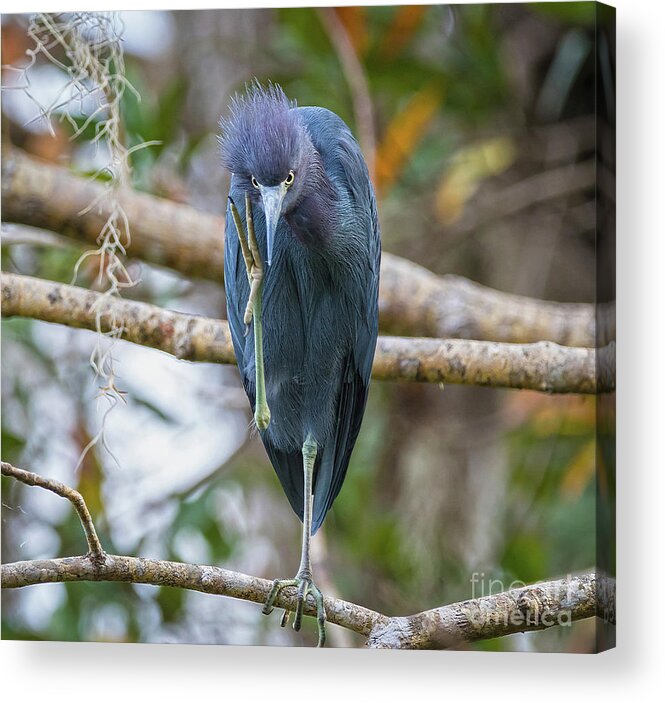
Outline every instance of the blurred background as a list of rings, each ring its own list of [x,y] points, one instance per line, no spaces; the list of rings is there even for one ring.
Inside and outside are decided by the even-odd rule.
[[[384,248],[437,272],[459,274],[504,291],[563,301],[595,301],[594,3],[486,5],[120,13],[127,76],[142,98],[126,90],[121,106],[124,143],[161,142],[132,154],[133,187],[219,214],[225,210],[228,180],[219,163],[216,130],[232,94],[254,77],[279,82],[300,105],[325,105],[350,124],[366,155],[378,195]],[[595,399],[476,388],[373,382],[363,426],[342,491],[314,543],[316,579],[323,591],[389,614],[403,614],[595,567]],[[83,450],[99,432],[106,407],[88,361],[96,341],[94,334],[22,319],[2,321],[2,459],[77,487],[86,498],[107,551],[217,565],[272,579],[296,572],[301,531],[257,438],[249,433],[250,413],[235,368],[180,362],[161,353],[119,342],[112,349],[119,386],[127,395],[105,418],[106,449],[98,442],[75,468]],[[315,625],[307,618],[301,634],[278,627],[279,616],[262,617],[259,605],[174,589],[122,584],[80,583],[32,587],[2,594],[2,637],[24,639],[299,645],[315,643]],[[2,561],[81,554],[84,536],[71,505],[50,494],[2,478]],[[90,143],[90,129],[72,141],[73,125],[51,119],[55,137],[24,90],[7,90],[2,101],[3,133],[19,148],[83,174],[94,173],[109,157]],[[123,294],[173,309],[223,318],[224,288],[130,259],[127,268],[140,283]],[[2,269],[68,282],[82,250],[75,242],[3,225]],[[590,651],[595,648],[593,620],[563,627],[468,645],[479,650]],[[21,66],[30,47],[27,15],[2,16],[2,63]],[[40,58],[30,70],[30,95],[45,106],[68,84],[63,70]],[[331,646],[362,646],[362,637],[329,625]],[[77,284],[93,287],[100,262],[89,257],[78,274]],[[4,69],[3,84],[11,87],[16,73]]]

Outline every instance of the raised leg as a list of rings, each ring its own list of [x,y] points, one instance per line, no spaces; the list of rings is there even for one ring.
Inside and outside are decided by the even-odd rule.
[[[302,544],[300,565],[296,577],[292,579],[278,579],[273,582],[273,586],[263,609],[264,614],[270,614],[274,608],[275,599],[282,588],[290,586],[297,588],[297,602],[293,627],[297,632],[301,627],[304,605],[308,594],[312,595],[317,611],[318,633],[318,648],[325,645],[325,625],[326,617],[322,593],[313,581],[310,554],[310,545],[312,518],[313,498],[312,488],[314,465],[317,452],[317,445],[309,435],[302,448],[303,460],[304,490],[304,506]],[[289,611],[285,610],[280,625],[285,626],[289,619]]]
[[[247,326],[253,321],[255,353],[255,383],[256,393],[254,418],[258,428],[263,431],[269,426],[271,416],[266,397],[263,349],[262,324],[262,289],[264,270],[254,230],[250,199],[246,194],[245,207],[247,226],[247,235],[245,239],[245,229],[240,216],[233,200],[229,196],[229,202],[233,219],[236,227],[250,285],[250,292],[244,315],[244,321]]]

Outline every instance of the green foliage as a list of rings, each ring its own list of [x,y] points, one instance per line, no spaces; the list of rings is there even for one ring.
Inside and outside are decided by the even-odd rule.
[[[400,386],[374,383],[362,429],[343,489],[323,528],[329,576],[340,596],[389,613],[404,613],[470,597],[470,574],[475,570],[505,583],[538,581],[593,567],[595,560],[595,475],[585,452],[594,440],[594,425],[573,407],[556,405],[553,422],[547,414],[557,402],[548,396],[541,405],[521,407],[516,421],[510,413],[512,394],[494,395],[493,450],[506,464],[490,528],[492,547],[479,563],[455,548],[471,529],[464,520],[455,521],[456,509],[471,513],[473,490],[463,480],[469,465],[457,460],[458,445],[442,443],[428,454],[419,498],[424,506],[442,474],[454,492],[431,526],[433,551],[414,548],[408,520],[399,500],[408,482],[410,439],[428,422],[445,434],[447,422],[458,418],[462,447],[488,440],[473,425],[488,395],[467,412],[425,389],[415,389],[405,410]],[[532,68],[534,84],[520,94],[507,58],[506,35],[515,29],[494,5],[430,6],[402,29],[398,7],[360,8],[358,54],[367,78],[375,119],[378,154],[400,151],[385,140],[395,124],[415,134],[379,192],[385,249],[408,256],[435,270],[473,276],[490,285],[493,271],[513,264],[501,247],[510,236],[526,242],[539,219],[509,221],[510,226],[483,239],[482,227],[468,234],[443,225],[433,203],[456,154],[472,143],[510,132],[520,150],[540,124],[529,123],[541,85],[558,58],[569,59],[566,35],[591,41],[595,3],[533,3],[522,11],[551,27],[553,51]],[[175,560],[185,559],[194,548],[209,563],[242,569],[248,554],[273,554],[248,563],[265,569],[264,577],[285,576],[298,565],[298,526],[256,438],[222,467],[211,467],[206,479],[195,465],[178,468],[196,477],[189,486],[146,500],[144,520],[162,515],[157,528],[142,532],[134,553]],[[76,583],[63,586],[49,621],[34,630],[18,599],[6,598],[2,624],[3,638],[81,640],[110,637],[132,641],[186,634],[197,597],[172,588],[137,588],[126,584]],[[126,73],[142,101],[126,90],[121,107],[127,147],[152,140],[160,143],[132,153],[133,185],[155,192],[154,172],[168,161],[168,176],[178,185],[218,128],[211,118],[209,132],[195,133],[187,127],[186,105],[191,76],[129,56]],[[357,132],[352,90],[316,9],[277,9],[254,52],[252,69],[260,80],[275,80],[302,105],[324,105],[338,113]],[[3,374],[2,446],[4,459],[38,471],[40,414],[34,403],[43,382],[78,408],[76,455],[96,431],[89,376],[69,374],[34,337],[34,323],[24,319],[2,322],[3,345],[17,351],[30,373]],[[97,446],[73,479],[90,504],[104,547],[114,552],[120,519],[110,514],[108,494],[119,467]],[[127,292],[156,304],[214,315],[222,313],[220,289],[175,279]],[[81,250],[75,247],[38,247],[20,260],[21,272],[68,283]],[[180,396],[156,399],[137,388],[130,393],[130,407],[174,433],[184,432],[192,421],[180,413]],[[78,554],[84,550],[83,534],[74,511],[56,519],[30,513],[27,519],[5,508],[7,523],[28,519],[57,534],[59,556]],[[201,405],[224,404],[239,389],[227,375],[199,391]],[[580,52],[572,77],[565,70],[565,106],[587,106],[577,93],[588,59]],[[255,642],[275,641],[256,607]],[[498,652],[515,646],[514,638],[478,643],[475,648]],[[430,89],[430,112],[423,119],[412,100]],[[533,154],[520,155],[528,162],[525,181],[544,168]],[[2,247],[3,268],[18,270],[13,248]],[[220,496],[244,517],[244,521],[220,514]],[[96,267],[81,268],[78,283],[91,285]],[[3,479],[3,501],[24,495]],[[19,542],[9,544],[5,558],[20,558]],[[245,621],[222,621],[232,635]],[[85,353],[70,352],[87,374]],[[558,295],[538,280],[540,297]],[[94,120],[80,139],[89,141],[94,135]],[[247,430],[243,407],[235,413],[243,417],[238,433]],[[220,192],[209,209],[218,209],[225,196]],[[568,631],[554,644],[565,650]],[[205,629],[207,614],[191,626]],[[52,426],[47,433],[65,434],[60,426]],[[533,634],[534,649],[545,641]]]
[[[589,1],[581,1],[577,2],[536,2],[530,3],[530,7],[536,12],[548,17],[555,19],[570,25],[586,25],[590,26],[595,23],[598,10],[598,3]]]

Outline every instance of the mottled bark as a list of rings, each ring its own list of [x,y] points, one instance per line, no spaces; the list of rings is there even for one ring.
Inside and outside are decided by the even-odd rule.
[[[574,620],[595,616],[597,607],[594,575],[584,575],[513,590],[499,594],[445,606],[406,617],[389,617],[355,604],[332,598],[325,598],[324,603],[328,621],[367,636],[368,646],[376,648],[448,648],[463,642],[496,637],[517,632],[568,624]],[[32,486],[42,487],[70,499],[80,516],[90,549],[86,556],[16,562],[1,565],[1,588],[17,588],[40,584],[79,581],[103,581],[137,583],[180,588],[264,603],[273,586],[271,581],[212,566],[106,554],[98,541],[89,512],[82,496],[72,488],[2,462],[2,473]],[[295,588],[285,588],[278,593],[274,606],[294,611],[296,605]],[[305,614],[316,616],[316,606],[309,599],[305,605]]]
[[[171,311],[149,304],[104,295],[84,288],[51,282],[36,278],[2,272],[2,317],[21,316],[96,331],[98,309],[100,316],[101,331],[108,332],[117,329],[121,338],[135,343],[164,351],[179,359],[230,364],[236,363],[227,322]]]
[[[376,624],[369,636],[368,646],[374,648],[444,649],[456,647],[463,643],[492,638],[522,632],[545,629],[557,625],[568,625],[573,621],[594,616],[596,612],[596,579],[594,574],[585,574],[564,579],[527,586],[476,599],[455,603],[407,617],[394,617]]]
[[[442,383],[454,383],[566,393],[596,393],[595,367],[596,354],[594,349],[569,348],[546,342],[525,345],[475,341],[388,337],[379,337],[372,375],[375,379]],[[15,274],[2,273],[2,314],[7,317],[20,316],[95,330],[99,311],[102,331],[117,329],[123,339],[170,353],[180,359],[218,363],[235,363],[228,322],[168,311],[153,305],[107,296],[86,289]]]
[[[151,559],[105,554],[103,560],[95,562],[87,556],[17,562],[2,565],[2,588],[17,588],[37,584],[79,581],[103,581],[137,583],[173,587],[238,598],[257,603],[265,603],[274,582],[213,566],[198,565]],[[363,607],[340,600],[325,598],[325,605],[328,621],[368,636],[375,623],[384,621],[384,616]],[[285,588],[277,596],[275,607],[295,610],[296,603],[295,589]],[[308,615],[316,616],[316,607],[308,599],[304,612]]]
[[[596,614],[595,575],[589,574],[512,590],[491,596],[452,604],[406,617],[389,617],[347,601],[325,597],[324,602],[328,621],[367,636],[367,646],[372,648],[439,649],[458,647],[462,643],[569,624],[576,620],[592,617]],[[106,554],[101,561],[94,561],[88,556],[16,562],[2,565],[1,579],[3,588],[17,588],[39,584],[81,581],[102,581],[135,583],[174,587],[237,598],[257,603],[264,603],[272,587],[272,581],[217,567]],[[294,610],[296,605],[295,588],[284,588],[277,596],[275,607]],[[305,603],[305,614],[316,617],[316,608],[312,600]]]
[[[379,337],[373,369],[373,378],[385,380],[405,380],[435,383],[444,383],[527,389],[555,393],[593,393],[606,391],[612,388],[597,386],[595,375],[595,350],[560,346],[551,342],[541,342],[530,344],[512,344],[453,339],[445,340],[423,338]],[[613,383],[609,376],[605,381]]]
[[[595,334],[594,305],[548,302],[500,292],[454,275],[438,276],[417,265],[385,252],[382,259],[380,297],[380,328],[385,332],[410,336],[448,337],[522,343],[546,340],[569,346],[593,347]],[[76,176],[64,168],[40,162],[14,149],[2,156],[2,204],[4,220],[40,227],[94,244],[109,214],[103,198],[104,184]],[[222,281],[224,218],[135,191],[127,191],[117,196],[128,217],[131,229],[130,255],[172,268],[186,275]]]
[[[39,161],[13,149],[2,156],[2,217],[4,221],[16,222],[46,229],[95,245],[110,214],[105,185],[100,182],[76,176],[68,169]],[[134,191],[116,192],[116,198],[125,211],[131,230],[130,251],[133,256],[195,276],[209,277],[221,281],[223,274],[223,246],[224,218],[200,212],[188,206]]]
[[[385,254],[381,271],[380,314],[382,332],[410,336],[445,337],[519,343],[550,341],[567,346],[591,347],[595,345],[595,331],[594,306],[589,304],[551,302],[501,292],[456,275],[438,276],[424,268],[401,258]]]

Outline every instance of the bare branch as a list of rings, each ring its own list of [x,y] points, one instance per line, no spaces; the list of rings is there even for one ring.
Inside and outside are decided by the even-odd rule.
[[[105,558],[105,554],[98,537],[90,513],[84,500],[79,492],[57,481],[45,478],[37,474],[17,468],[4,461],[0,463],[2,475],[10,476],[27,485],[40,487],[50,491],[70,501],[74,507],[80,519],[86,538],[89,550],[89,558],[93,563],[97,563]]]
[[[86,556],[47,560],[25,561],[2,565],[2,588],[18,588],[36,584],[77,581],[104,581],[138,583],[161,586],[168,586],[232,597],[263,604],[267,598],[273,585],[272,581],[217,567],[106,554],[103,563],[95,564]],[[368,636],[375,622],[383,622],[384,616],[363,607],[340,600],[325,598],[324,602],[328,621]],[[286,588],[280,592],[275,602],[276,607],[296,611],[296,594],[294,589]],[[316,617],[316,606],[309,599],[305,606],[304,613]]]
[[[495,595],[445,606],[406,617],[389,617],[355,604],[334,598],[325,598],[324,603],[328,621],[367,636],[368,646],[376,648],[447,648],[465,642],[496,637],[520,631],[541,629],[596,615],[596,583],[594,575],[584,575],[514,590]],[[271,581],[217,567],[106,554],[99,543],[88,511],[80,494],[67,486],[2,462],[2,473],[30,485],[43,487],[69,499],[79,514],[90,548],[89,555],[65,558],[16,562],[2,565],[1,574],[2,588],[19,588],[36,584],[82,581],[102,581],[135,583],[174,587],[237,598],[263,604],[272,588]],[[296,606],[295,588],[284,588],[277,596],[275,606],[294,611]],[[304,613],[316,616],[313,599],[306,602]]]
[[[595,615],[595,575],[589,574],[513,590],[492,596],[453,604],[405,617],[388,617],[370,609],[342,600],[324,597],[327,621],[367,636],[367,646],[374,648],[437,649],[456,647],[461,643],[503,636],[519,632],[545,629]],[[216,567],[106,554],[102,563],[94,563],[86,556],[46,560],[25,561],[1,565],[2,588],[16,588],[39,584],[79,581],[99,581],[124,582],[174,587],[237,598],[263,604],[272,588],[272,581]],[[296,610],[295,589],[285,588],[278,595],[275,607]],[[305,614],[316,617],[316,606],[309,599],[305,605]]]
[[[371,176],[374,172],[376,145],[373,110],[367,77],[352,41],[337,14],[335,8],[317,8],[318,15],[340,62],[341,66],[352,96],[356,129],[359,136],[359,141]]]
[[[611,390],[613,385],[602,387],[596,381],[596,351],[592,349],[565,347],[549,342],[526,344],[513,344],[452,339],[447,340],[401,337],[379,337],[372,373],[374,379],[460,384],[492,387],[525,389],[553,393],[570,393],[593,394]],[[608,376],[604,379],[607,384],[613,384],[613,376]]]
[[[592,347],[595,342],[595,313],[593,304],[555,303],[499,292],[457,276],[438,276],[417,265],[384,252],[382,260],[380,295],[380,325],[383,332],[410,336],[447,337],[521,343],[546,340],[569,346]],[[47,229],[94,244],[110,214],[103,201],[104,185],[74,175],[64,168],[41,162],[14,149],[2,156],[2,206],[4,219]],[[223,278],[223,246],[224,218],[197,211],[191,207],[129,190],[117,192],[117,198],[132,225],[131,255],[149,262],[170,267],[186,275],[202,277],[221,282]],[[97,207],[89,209],[90,202],[98,202]]]
[[[379,337],[372,375],[376,379],[477,385],[563,393],[592,393],[609,390],[614,386],[596,387],[596,350],[564,347],[548,342],[521,345],[490,342],[389,337]],[[2,313],[4,317],[19,316],[94,330],[99,317],[103,330],[112,330],[110,321],[114,321],[125,340],[162,350],[184,360],[220,363],[235,363],[228,322],[173,312],[148,304],[120,299],[100,300],[100,294],[81,288],[16,274],[2,273]],[[605,382],[613,384],[609,375]]]
[[[526,631],[541,630],[556,625],[569,625],[572,621],[592,617],[596,614],[596,574],[586,574],[510,590],[498,594],[451,604],[406,617],[393,617],[383,622],[377,623],[370,634],[367,646],[374,648],[444,649],[456,647],[461,643],[493,638]]]

